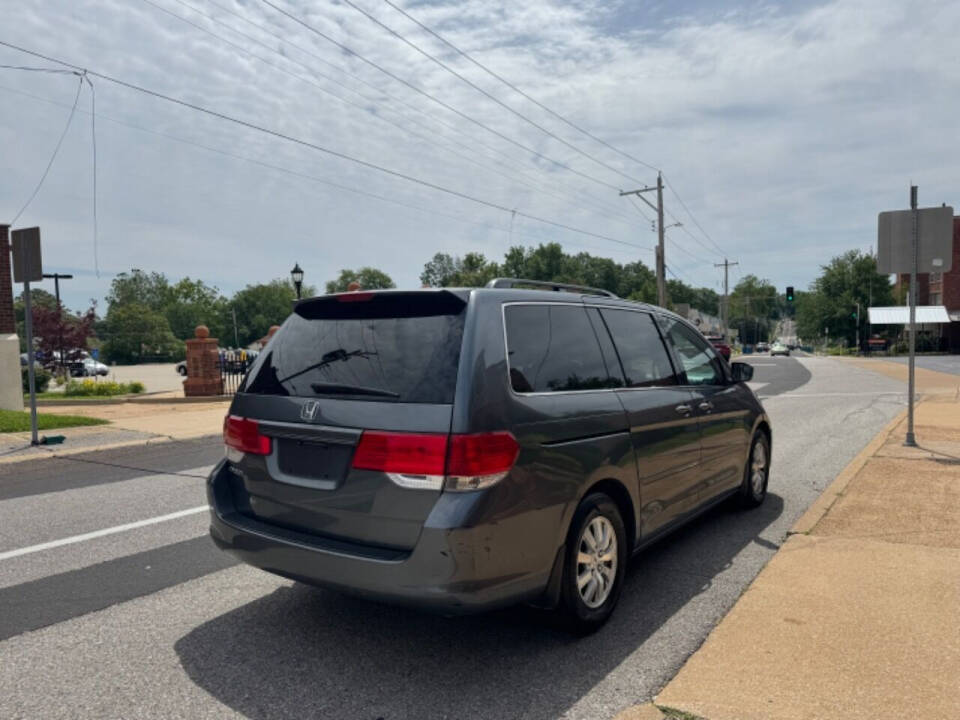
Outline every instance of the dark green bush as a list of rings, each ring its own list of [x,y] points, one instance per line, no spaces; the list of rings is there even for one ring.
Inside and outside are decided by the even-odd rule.
[[[48,388],[52,375],[49,371],[41,368],[35,368],[35,389],[37,393],[45,392]],[[21,369],[22,373],[22,387],[24,395],[29,393],[29,383],[28,368],[24,365]]]

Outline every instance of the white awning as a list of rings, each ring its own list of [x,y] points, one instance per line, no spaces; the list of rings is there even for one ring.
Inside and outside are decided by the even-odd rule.
[[[908,306],[894,306],[890,307],[869,307],[869,323],[877,325],[904,325],[909,324],[910,311]],[[935,324],[951,322],[951,318],[944,306],[916,306],[916,323],[921,324]]]

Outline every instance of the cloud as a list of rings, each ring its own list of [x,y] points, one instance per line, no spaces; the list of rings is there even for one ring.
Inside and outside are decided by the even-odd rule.
[[[657,6],[599,1],[451,2],[405,4],[410,12],[544,103],[631,154],[660,167],[716,243],[747,272],[803,288],[833,254],[874,245],[876,212],[905,206],[909,181],[919,184],[922,204],[956,203],[958,177],[951,159],[960,99],[954,29],[960,24],[960,5],[930,1],[919,11],[888,0],[859,0],[790,6],[748,4]],[[150,0],[209,32],[194,27],[142,1],[26,0],[7,9],[4,39],[470,195],[649,248],[655,240],[648,223],[615,190],[655,181],[654,173],[591,141],[506,89],[377,0],[355,2],[519,111],[632,178],[628,179],[579,155],[493,103],[343,3],[276,0],[278,4],[398,76],[498,132],[601,182],[568,172],[459,117],[253,0]],[[108,271],[137,267],[206,279],[226,291],[286,274],[296,260],[318,286],[344,268],[372,264],[390,273],[401,286],[416,286],[423,263],[439,250],[500,257],[510,244],[557,240],[569,248],[652,263],[652,253],[553,228],[412,184],[327,155],[96,80],[98,113],[100,266]],[[12,217],[36,182],[62,129],[75,88],[75,78],[0,70],[0,216]],[[90,116],[79,112],[44,187],[21,221],[42,228],[47,267],[92,269]],[[668,251],[668,264],[695,283],[717,287],[719,254],[668,191],[667,208],[686,225],[668,234],[688,252]],[[65,291],[71,306],[105,294],[111,278],[80,274]],[[0,62],[37,64],[19,53],[2,50]],[[284,173],[231,155],[286,168]],[[304,176],[351,187],[352,193]],[[234,33],[203,13],[251,37]],[[79,107],[90,110],[86,90]],[[236,12],[270,32],[241,21]]]

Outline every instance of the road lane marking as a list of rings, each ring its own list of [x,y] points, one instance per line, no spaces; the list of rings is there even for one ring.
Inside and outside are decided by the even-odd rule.
[[[755,367],[762,367],[771,366],[775,367],[778,366],[778,363],[772,362],[751,362],[750,364]]]
[[[73,536],[0,553],[0,561],[54,548],[77,543],[168,521],[177,519],[209,510],[209,505],[203,505],[168,514]]]

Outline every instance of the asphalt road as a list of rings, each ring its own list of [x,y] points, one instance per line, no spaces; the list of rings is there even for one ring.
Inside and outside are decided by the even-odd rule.
[[[753,356],[754,385],[772,418],[774,437],[770,493],[764,506],[751,512],[719,508],[645,552],[630,565],[622,600],[612,621],[594,636],[577,640],[555,627],[548,614],[521,607],[485,616],[449,619],[352,599],[299,585],[232,562],[207,540],[202,477],[222,451],[218,440],[182,443],[0,467],[0,717],[272,718],[609,718],[626,706],[650,699],[679,669],[778,548],[790,526],[844,466],[905,403],[901,383],[827,358]]]

